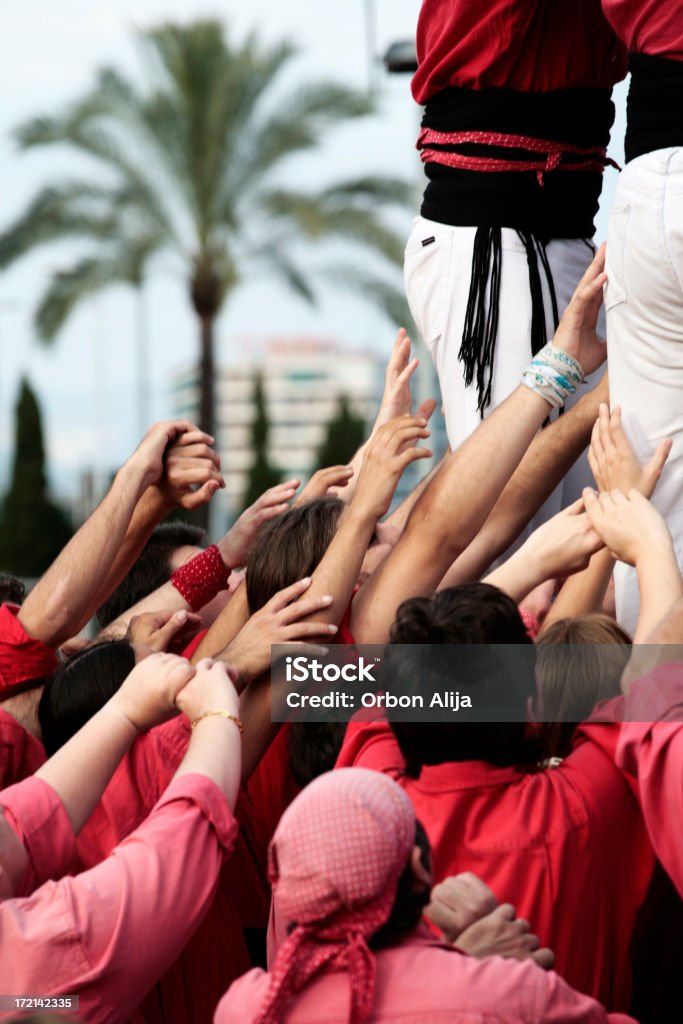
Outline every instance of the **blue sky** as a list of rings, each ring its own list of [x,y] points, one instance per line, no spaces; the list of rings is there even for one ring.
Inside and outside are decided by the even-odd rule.
[[[133,31],[165,19],[189,20],[202,14],[223,18],[238,36],[256,28],[266,40],[291,39],[301,47],[301,56],[289,72],[289,82],[326,76],[363,88],[368,76],[364,0],[329,5],[318,0],[250,0],[249,4],[229,2],[219,5],[181,0],[59,0],[27,0],[4,8],[0,50],[3,104],[0,108],[0,225],[6,226],[39,188],[65,173],[83,171],[65,152],[18,153],[9,135],[12,127],[33,115],[55,111],[87,88],[97,67],[111,63],[134,76],[138,71]],[[136,443],[133,331],[134,307],[130,292],[119,287],[84,305],[70,320],[52,349],[46,350],[33,339],[32,312],[51,271],[68,266],[79,250],[68,245],[41,249],[0,276],[0,485],[4,482],[11,445],[11,411],[21,373],[27,372],[41,399],[46,421],[52,482],[59,493],[68,495],[83,468],[103,471],[119,463]],[[234,358],[246,337],[314,333],[388,351],[394,336],[384,319],[364,305],[330,293],[313,312],[267,280],[251,282],[230,301],[218,325],[218,359]],[[300,186],[314,185],[318,175],[341,177],[367,171],[385,171],[417,179],[421,173],[413,146],[419,113],[410,96],[408,76],[382,77],[379,116],[336,134],[322,153],[297,165]],[[169,375],[195,357],[195,325],[181,281],[164,275],[161,268],[147,289],[153,371],[152,413],[155,418],[170,415]],[[381,54],[390,42],[414,35],[420,0],[374,0],[377,48]],[[611,152],[619,161],[622,151],[624,87],[615,96],[619,112]],[[607,171],[598,236],[606,234],[606,211],[614,191],[616,173]],[[406,235],[411,218],[405,215]]]

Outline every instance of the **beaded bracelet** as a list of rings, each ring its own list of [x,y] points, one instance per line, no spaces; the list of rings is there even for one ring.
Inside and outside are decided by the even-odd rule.
[[[583,371],[578,361],[560,349],[549,343],[534,357],[522,376],[522,383],[538,394],[554,408],[561,407],[569,395],[574,393],[584,379]]]
[[[209,710],[204,712],[191,722],[191,727],[193,731],[199,723],[204,719],[211,716],[215,716],[223,718],[234,722],[242,735],[244,731],[243,724],[240,719],[231,713],[221,709],[217,709],[215,710]]]

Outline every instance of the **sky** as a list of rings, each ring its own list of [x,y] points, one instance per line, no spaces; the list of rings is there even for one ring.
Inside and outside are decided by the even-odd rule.
[[[20,4],[5,5],[0,46],[0,229],[7,227],[39,189],[66,174],[82,173],[86,169],[64,151],[44,150],[21,154],[11,139],[12,128],[35,115],[56,112],[88,88],[98,67],[109,64],[134,77],[139,70],[134,39],[135,31],[165,20],[189,21],[200,16],[220,17],[238,38],[255,29],[269,43],[288,37],[301,48],[284,84],[323,78],[366,89],[369,77],[366,8],[374,8],[375,51],[381,55],[392,41],[414,37],[420,0],[347,0],[339,5],[314,0],[251,0],[247,4],[226,0],[221,5],[186,0],[25,0]],[[67,244],[41,248],[0,274],[0,488],[5,483],[12,446],[12,411],[21,375],[26,374],[39,395],[45,419],[51,484],[59,497],[73,494],[83,469],[103,473],[121,463],[138,442],[135,409],[134,301],[130,290],[116,287],[80,306],[48,350],[36,340],[32,325],[33,311],[52,271],[68,267],[80,252],[76,246]],[[267,279],[251,281],[232,298],[218,324],[218,361],[236,359],[249,338],[309,334],[335,337],[355,347],[369,346],[387,354],[394,339],[390,324],[366,305],[329,292],[313,311]],[[419,111],[410,97],[409,76],[388,76],[378,67],[379,114],[335,133],[321,154],[308,154],[297,167],[300,187],[314,186],[319,175],[340,177],[369,172],[393,173],[416,181],[416,212],[421,172],[414,147]],[[159,268],[146,290],[152,372],[151,415],[156,420],[172,413],[170,377],[196,357],[196,328],[182,282]],[[615,95],[618,112],[610,153],[621,161],[625,90],[621,85]],[[616,182],[616,172],[607,171],[597,239],[606,237],[607,213]],[[406,238],[412,213],[405,213]]]

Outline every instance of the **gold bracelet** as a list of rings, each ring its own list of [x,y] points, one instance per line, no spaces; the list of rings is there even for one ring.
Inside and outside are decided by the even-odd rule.
[[[193,731],[200,721],[210,716],[216,716],[224,718],[233,722],[236,724],[241,734],[243,734],[244,730],[243,725],[240,719],[227,711],[223,710],[208,710],[197,717],[190,725]]]

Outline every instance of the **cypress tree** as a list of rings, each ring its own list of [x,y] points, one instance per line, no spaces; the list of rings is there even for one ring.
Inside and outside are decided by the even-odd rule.
[[[0,568],[20,576],[37,577],[45,571],[71,537],[72,530],[66,515],[48,496],[41,412],[36,397],[27,381],[23,378],[15,415],[15,449],[10,486],[0,508]]]
[[[316,463],[316,469],[324,468],[330,466],[347,464],[365,440],[366,434],[366,427],[363,419],[352,410],[346,396],[340,396],[338,407],[328,425],[326,437],[318,453]]]
[[[264,491],[280,482],[281,478],[281,472],[271,465],[268,459],[268,442],[270,426],[261,375],[257,375],[254,384],[254,395],[255,417],[252,423],[252,450],[254,454],[254,460],[251,467],[243,500],[243,506],[247,507],[257,500]]]

